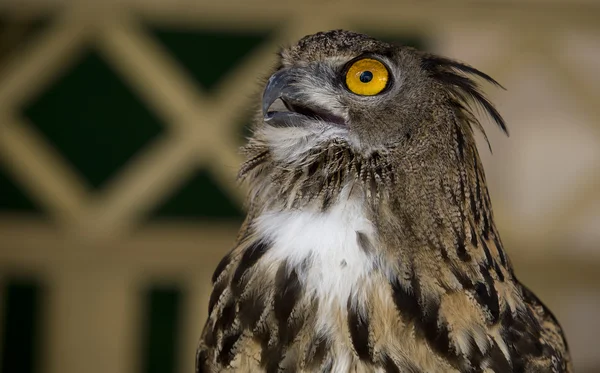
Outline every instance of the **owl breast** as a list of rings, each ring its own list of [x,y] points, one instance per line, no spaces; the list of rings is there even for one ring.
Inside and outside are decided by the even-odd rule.
[[[345,315],[349,302],[355,302],[367,285],[369,272],[373,269],[373,259],[368,247],[375,239],[374,225],[366,217],[362,199],[349,196],[346,187],[340,195],[337,201],[324,212],[320,212],[310,207],[295,211],[266,212],[256,220],[257,233],[271,242],[272,247],[265,255],[262,265],[278,267],[285,262],[289,269],[297,272],[304,296],[313,298],[317,314],[315,328],[331,330],[336,320],[345,320]]]

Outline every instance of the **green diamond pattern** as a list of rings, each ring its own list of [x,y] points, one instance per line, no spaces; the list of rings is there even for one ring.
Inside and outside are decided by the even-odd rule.
[[[229,72],[243,62],[247,55],[267,40],[271,35],[272,31],[227,31],[151,28],[152,32],[155,37],[202,88],[210,92]],[[230,219],[241,220],[243,216],[241,209],[221,190],[219,186],[206,171],[200,171],[190,179],[161,206],[154,212],[153,217],[158,218],[213,219]],[[240,124],[240,132],[231,135],[239,137],[241,144],[249,133],[247,124],[249,120]]]
[[[25,193],[18,185],[14,183],[7,173],[0,167],[0,211],[37,213],[41,212],[37,205],[33,203],[29,197]]]
[[[227,219],[242,220],[243,214],[239,207],[221,190],[219,186],[213,179],[208,171],[201,170],[196,173],[185,183],[161,206],[156,211],[152,216],[156,218],[172,218],[224,220]]]
[[[42,290],[36,281],[17,279],[8,279],[4,291],[3,311],[4,316],[0,346],[1,350],[0,357],[0,372],[11,373],[35,373],[39,371],[40,343],[40,333],[42,329],[40,324],[42,313]]]
[[[146,301],[146,312],[145,335],[143,339],[143,367],[141,371],[144,373],[174,373],[178,371],[177,361],[178,355],[178,344],[181,322],[180,320],[183,294],[178,288],[172,287],[168,288],[158,287],[150,288],[145,295]]]
[[[152,29],[153,33],[156,37],[201,86],[206,90],[210,90],[219,83],[227,73],[242,62],[249,53],[269,38],[272,32],[250,32],[194,30]]]
[[[158,121],[101,58],[98,54],[90,50],[76,65],[36,99],[24,108],[23,113],[35,126],[71,163],[89,182],[94,187],[100,187],[104,183],[142,148],[161,133],[162,127]]]

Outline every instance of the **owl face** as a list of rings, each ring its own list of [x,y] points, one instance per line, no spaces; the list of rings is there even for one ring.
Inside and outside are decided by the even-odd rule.
[[[258,132],[269,144],[276,158],[283,160],[298,156],[311,149],[332,141],[342,141],[350,145],[353,151],[365,156],[375,152],[417,153],[421,154],[434,152],[438,149],[449,148],[458,141],[453,127],[459,122],[482,129],[470,109],[472,104],[479,105],[506,131],[502,117],[481,92],[472,76],[497,84],[491,77],[471,67],[452,60],[418,51],[412,48],[388,44],[365,35],[338,30],[306,36],[295,45],[281,50],[279,69],[269,78],[264,91],[262,105],[262,120]]]
[[[366,153],[400,145],[432,112],[428,105],[433,105],[433,84],[420,65],[422,59],[418,51],[381,42],[364,35],[341,31],[334,31],[309,36],[303,39],[296,45],[281,52],[280,68],[268,79],[263,95],[262,112],[267,136],[275,147],[310,147],[336,138],[349,143],[357,151]]]

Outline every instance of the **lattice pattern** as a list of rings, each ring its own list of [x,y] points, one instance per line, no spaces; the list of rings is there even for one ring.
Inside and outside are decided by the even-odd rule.
[[[0,268],[6,267],[15,273],[32,273],[44,280],[50,288],[42,364],[47,372],[129,372],[141,369],[138,334],[143,302],[134,295],[149,282],[163,281],[186,288],[188,296],[182,304],[184,331],[177,357],[180,372],[192,371],[193,353],[205,314],[209,274],[221,254],[228,248],[236,234],[237,222],[171,223],[147,223],[148,217],[202,168],[233,203],[241,204],[245,192],[234,181],[241,158],[239,128],[255,103],[258,82],[273,62],[278,47],[313,31],[342,27],[367,30],[392,37],[398,35],[433,40],[434,49],[477,66],[508,86],[509,93],[492,93],[513,131],[509,142],[490,129],[495,156],[484,155],[502,233],[524,279],[553,305],[571,328],[576,360],[589,366],[598,361],[592,346],[584,339],[594,333],[578,319],[578,310],[563,304],[560,292],[587,286],[590,292],[599,291],[598,256],[593,250],[600,242],[596,231],[600,209],[600,93],[597,68],[600,64],[600,7],[591,1],[537,3],[533,2],[451,2],[315,1],[291,3],[267,0],[229,4],[218,2],[140,0],[102,1],[30,1],[27,8],[19,0],[0,3],[11,17],[26,15],[51,19],[44,30],[25,44],[12,47],[0,70],[0,172],[38,204],[51,221],[0,213]],[[93,48],[164,127],[157,137],[144,143],[134,157],[94,187],[22,112],[43,92],[54,84],[88,48]],[[162,27],[201,28],[270,35],[253,49],[218,82],[206,83],[174,58],[177,53],[164,46],[162,36],[151,32],[149,24]],[[580,299],[595,299],[595,292]],[[572,251],[579,248],[579,259]]]

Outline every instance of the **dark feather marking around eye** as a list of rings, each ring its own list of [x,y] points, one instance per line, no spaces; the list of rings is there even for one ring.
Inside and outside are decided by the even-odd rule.
[[[488,114],[507,135],[508,132],[505,121],[493,105],[481,92],[477,83],[467,76],[473,75],[502,88],[500,84],[488,75],[472,67],[453,60],[438,56],[428,55],[423,58],[421,62],[421,67],[431,75],[435,79],[449,86],[449,89],[463,101],[468,104],[469,98],[484,109]]]
[[[214,284],[220,276],[224,270],[231,261],[231,252],[229,253],[223,257],[217,266],[212,276],[212,283]]]
[[[246,249],[234,274],[231,285],[234,296],[239,296],[243,291],[245,287],[245,283],[241,282],[242,278],[246,271],[253,267],[261,257],[265,254],[269,247],[267,243],[261,240],[260,240],[253,243],[250,247]]]
[[[228,366],[234,357],[233,349],[243,333],[240,331],[238,331],[233,334],[224,337],[222,344],[221,350],[217,357],[217,361],[223,365]]]
[[[350,298],[349,300],[347,309],[348,313],[348,325],[351,337],[352,343],[360,359],[369,361],[372,359],[369,346],[369,320],[361,312],[351,305]]]
[[[275,281],[275,288],[274,311],[278,324],[279,337],[281,345],[285,346],[293,340],[301,328],[301,323],[303,319],[299,318],[290,323],[290,316],[294,308],[300,297],[302,289],[295,269],[289,270],[285,261],[280,266],[276,274]]]

